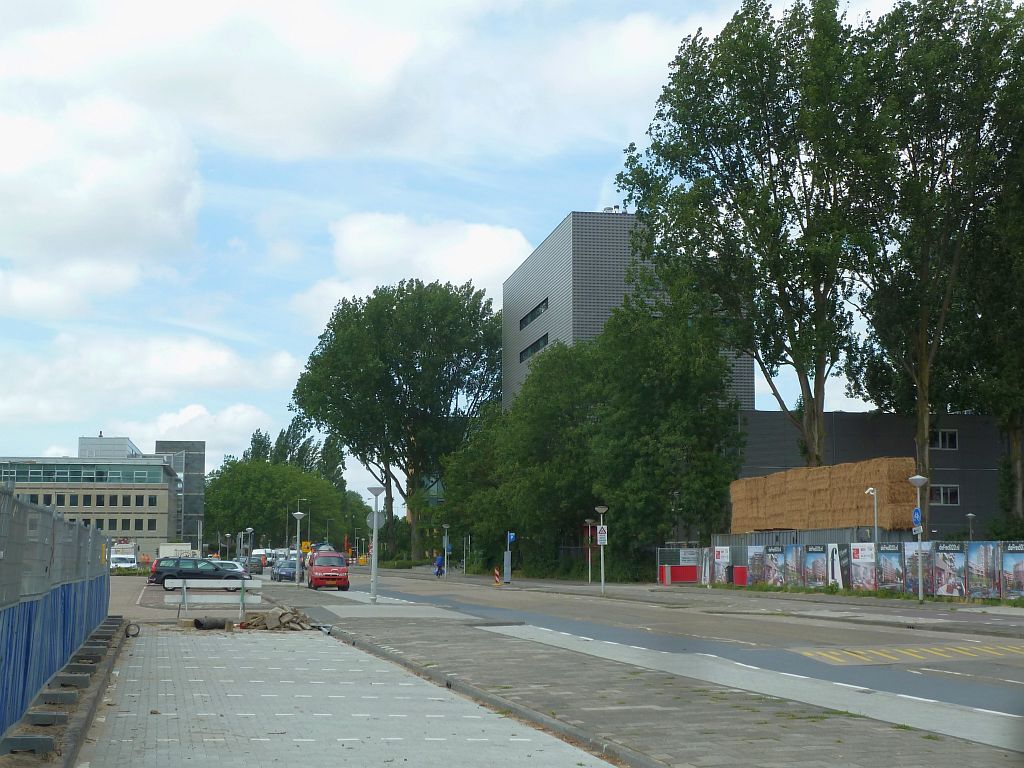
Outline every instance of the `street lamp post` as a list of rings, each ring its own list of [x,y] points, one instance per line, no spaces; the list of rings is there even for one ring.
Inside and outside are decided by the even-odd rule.
[[[601,585],[601,595],[605,596],[605,556],[604,552],[605,548],[605,544],[599,541],[600,553]],[[595,507],[595,511],[599,514],[599,531],[604,525],[603,521],[604,515],[608,510],[607,506],[602,505]]]
[[[924,589],[923,584],[923,550],[922,545],[923,529],[923,525],[918,525],[918,550],[917,554],[918,560],[918,592],[919,604],[923,604]],[[917,474],[907,479],[915,487],[917,496],[917,509],[921,508],[921,488],[928,483],[928,478]]]
[[[247,535],[248,547],[248,552],[246,556],[246,564],[248,565],[252,555],[253,547],[253,535],[254,529],[251,527],[247,527],[245,531]]]
[[[587,526],[587,535],[586,539],[587,553],[588,577],[588,585],[592,584],[592,549],[593,527],[596,521],[592,518],[588,518],[584,521]]]
[[[973,541],[973,522],[976,516],[975,513],[967,513],[966,515],[969,525],[969,541]]]
[[[227,560],[231,560],[231,545],[232,535],[229,531],[226,535],[227,541],[226,554],[227,552]]]
[[[877,559],[878,536],[878,510],[877,489],[873,487],[869,487],[865,492],[873,497],[874,515],[874,536],[873,540],[876,548],[876,557]]]
[[[300,574],[301,550],[301,544],[300,540],[301,532],[301,519],[306,515],[298,509],[293,515],[297,522],[296,527],[296,558],[295,579],[295,583],[298,588],[300,581],[299,572]]]
[[[384,488],[380,486],[372,486],[367,489],[374,497],[374,508],[372,524],[371,565],[371,593],[370,597],[372,605],[377,602],[377,596],[378,576],[377,572],[378,554],[378,530],[379,526],[378,511],[378,505],[379,495],[384,492]]]
[[[444,562],[444,579],[447,580],[448,574],[448,552],[449,542],[448,533],[450,526],[448,523],[443,523],[442,527],[444,531],[443,538]]]

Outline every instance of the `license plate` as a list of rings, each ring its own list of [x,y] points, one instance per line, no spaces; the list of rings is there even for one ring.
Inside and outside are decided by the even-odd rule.
[[[337,585],[337,580],[332,579],[328,579],[323,582],[327,585]]]

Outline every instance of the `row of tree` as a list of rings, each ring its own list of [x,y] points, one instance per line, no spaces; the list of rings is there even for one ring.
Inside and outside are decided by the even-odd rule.
[[[727,321],[729,347],[751,354],[769,382],[783,369],[790,369],[801,386],[798,409],[772,385],[774,396],[801,433],[809,465],[821,464],[824,448],[825,383],[830,375],[845,370],[852,392],[886,410],[916,416],[917,472],[929,476],[929,437],[937,416],[953,410],[993,414],[1009,439],[1015,484],[1011,509],[1024,522],[1024,387],[1019,386],[1024,352],[1022,343],[1024,172],[1024,10],[1008,0],[904,0],[877,21],[868,18],[854,26],[838,13],[835,0],[799,0],[777,17],[766,0],[745,0],[741,9],[713,40],[699,32],[683,40],[649,131],[649,147],[630,146],[619,184],[639,215],[635,251],[649,259],[660,282],[682,281],[711,300],[711,312]]]
[[[358,493],[347,490],[343,476],[344,466],[342,445],[333,435],[319,441],[299,419],[294,419],[287,429],[281,431],[272,444],[267,432],[257,429],[241,458],[226,456],[221,467],[208,475],[205,494],[205,528],[208,540],[217,535],[217,545],[224,543],[223,536],[253,527],[254,546],[277,547],[295,544],[296,526],[292,513],[302,511],[306,516],[302,523],[301,539],[324,540],[330,535],[340,547],[345,535],[352,535],[357,527],[365,529],[365,519],[369,508]]]

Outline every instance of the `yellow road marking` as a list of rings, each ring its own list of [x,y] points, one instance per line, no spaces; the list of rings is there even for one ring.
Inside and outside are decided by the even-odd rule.
[[[815,652],[807,651],[801,651],[801,654],[811,658],[815,658],[816,654]]]
[[[968,656],[972,657],[976,657],[979,655],[960,648],[954,647],[948,647],[948,651],[949,650]]]
[[[900,661],[899,657],[893,655],[886,652],[872,649],[869,649],[865,652],[876,654],[890,660],[896,661]]]
[[[860,661],[873,661],[862,652],[847,650],[849,649],[840,649],[842,652],[847,654]]]
[[[923,651],[945,658],[953,658],[948,654],[944,653],[939,650],[931,648],[922,648]]]
[[[819,655],[823,656],[837,663],[842,664],[846,664],[847,660],[840,656],[831,652],[825,651],[818,651]]]
[[[983,646],[977,646],[978,649],[994,655],[1000,656],[1004,656],[1005,654],[987,647]]]
[[[922,660],[926,660],[926,657],[912,651],[908,649],[898,648],[893,648],[892,650],[898,653],[902,653],[917,659]]]
[[[999,648],[1016,653],[1024,654],[1024,647],[1020,647],[1006,646],[999,645],[994,647]]]

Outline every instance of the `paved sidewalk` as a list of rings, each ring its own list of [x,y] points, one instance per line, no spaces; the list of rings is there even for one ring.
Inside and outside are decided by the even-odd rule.
[[[144,765],[148,768],[170,768],[207,762],[224,768],[325,764],[341,760],[360,765],[406,764],[420,766],[522,766],[527,760],[543,766],[608,766],[603,761],[560,740],[493,711],[320,632],[208,631],[184,630],[174,626],[148,624],[137,639],[128,640],[117,663],[114,679],[78,759],[79,768]]]

